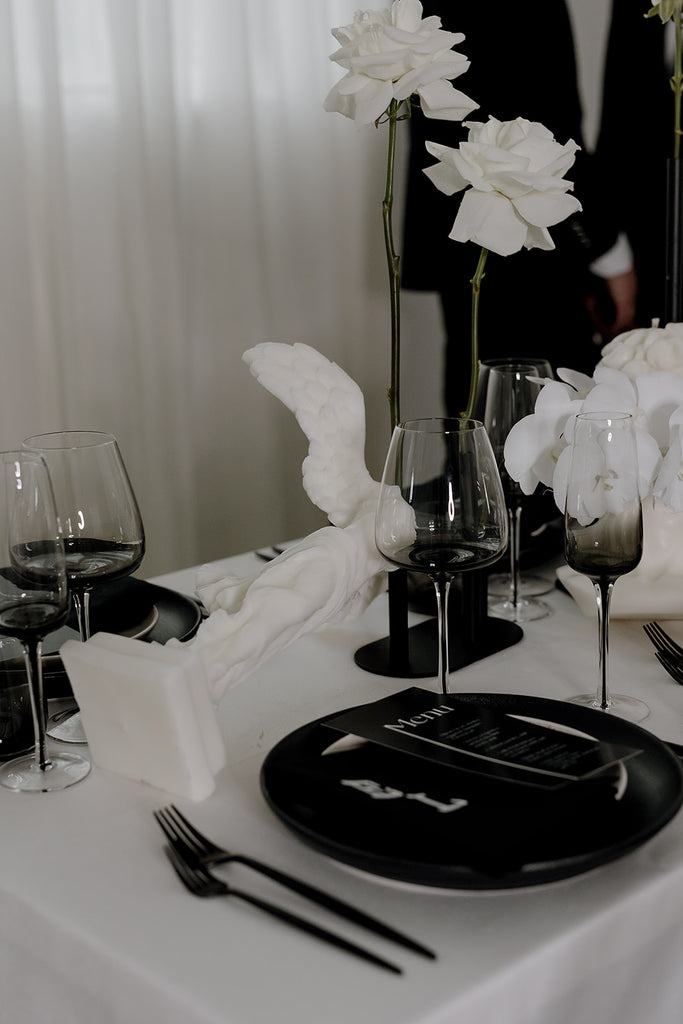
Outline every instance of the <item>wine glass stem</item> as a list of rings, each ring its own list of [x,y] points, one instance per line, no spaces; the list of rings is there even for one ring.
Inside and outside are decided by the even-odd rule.
[[[72,593],[74,605],[76,611],[77,619],[81,641],[86,642],[90,637],[90,591],[86,589],[84,590],[74,590]]]
[[[438,677],[442,693],[446,694],[450,693],[449,671],[448,620],[448,601],[451,582],[450,578],[436,575],[433,579],[436,593],[438,629]]]
[[[33,723],[35,747],[34,752],[34,759],[37,767],[42,771],[46,771],[52,766],[47,754],[45,705],[43,695],[43,688],[41,654],[42,641],[35,639],[31,639],[22,644],[23,648],[28,684]]]
[[[510,569],[511,591],[510,596],[512,604],[516,608],[519,602],[520,588],[520,548],[521,526],[521,515],[522,511],[521,504],[517,503],[513,506],[508,508],[510,543]]]
[[[600,578],[592,580],[596,595],[598,619],[599,658],[599,678],[596,696],[596,705],[603,710],[607,710],[612,704],[608,688],[609,625],[609,618],[610,602],[614,583],[614,579]]]

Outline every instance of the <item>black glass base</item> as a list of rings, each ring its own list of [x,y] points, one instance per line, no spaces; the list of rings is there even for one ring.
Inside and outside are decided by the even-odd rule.
[[[436,676],[438,671],[438,625],[435,616],[412,627],[408,625],[408,609],[430,615],[436,612],[433,586],[425,575],[398,570],[389,574],[388,587],[389,635],[355,651],[354,660],[358,666],[371,673],[404,678],[422,678]],[[487,615],[487,587],[488,577],[486,569],[460,573],[454,578],[449,603],[449,663],[452,671],[473,663],[519,642],[524,634],[519,624]]]
[[[398,652],[392,650],[391,637],[386,637],[359,648],[354,655],[354,662],[364,670],[377,674],[405,678],[422,678],[436,676],[438,669],[438,627],[435,619],[430,619],[409,628],[407,632],[407,644],[401,642]],[[488,616],[481,624],[481,635],[474,641],[465,640],[453,626],[449,638],[449,663],[452,671],[473,663],[519,642],[523,636],[523,631],[517,624]]]

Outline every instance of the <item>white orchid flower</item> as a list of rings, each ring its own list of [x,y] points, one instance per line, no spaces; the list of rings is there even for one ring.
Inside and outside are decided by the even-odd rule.
[[[683,379],[672,373],[666,372],[652,372],[637,378],[636,382],[638,414],[636,422],[644,426],[656,441],[660,449],[665,452],[670,443],[670,428],[672,415],[683,403]]]
[[[581,525],[586,526],[608,514],[619,515],[625,505],[639,499],[637,472],[637,461],[632,458],[633,446],[611,443],[612,431],[606,427],[594,436],[586,437],[579,441],[575,438],[573,445],[564,450],[562,461],[558,463],[558,488],[564,493],[572,515]]]
[[[567,384],[553,380],[546,380],[536,401],[534,413],[523,418],[514,425],[507,437],[504,448],[504,457],[506,470],[514,480],[518,481],[523,492],[528,495],[534,492],[539,483],[552,488],[557,460],[566,443],[564,436],[565,427],[581,409],[581,401],[576,398],[576,392]]]
[[[592,379],[580,373],[563,369],[557,371],[564,381],[545,381],[537,400],[534,413],[518,422],[509,433],[504,450],[506,469],[526,494],[531,494],[539,483],[552,488],[557,508],[563,512],[565,507],[570,452],[569,447],[573,441],[575,416],[582,412],[629,413],[633,416],[639,473],[639,492],[643,498],[651,493],[662,461],[661,452],[669,446],[669,420],[673,409],[683,405],[683,380],[672,374],[650,374],[633,383],[624,372],[599,365]]]
[[[670,438],[668,450],[665,455],[653,487],[653,494],[676,512],[683,512],[683,406],[675,410],[670,419]]]

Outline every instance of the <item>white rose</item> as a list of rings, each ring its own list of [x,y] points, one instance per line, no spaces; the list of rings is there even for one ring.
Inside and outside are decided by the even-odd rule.
[[[469,137],[456,150],[427,141],[427,150],[440,161],[424,171],[436,187],[448,195],[466,189],[449,237],[462,242],[470,240],[501,255],[508,255],[524,248],[554,249],[554,244],[547,229],[582,208],[577,199],[566,194],[574,186],[562,176],[573,164],[578,146],[573,140],[561,145],[542,124],[521,118],[504,123],[491,116],[487,122],[467,122]]]
[[[422,19],[422,4],[417,0],[395,0],[390,10],[357,12],[351,25],[334,29],[332,33],[341,46],[330,58],[347,70],[347,74],[330,91],[324,104],[325,110],[338,112],[363,124],[375,122],[388,108],[392,100],[402,101],[417,92],[426,117],[460,121],[479,105],[453,87],[449,81],[467,71],[470,63],[464,55],[453,51],[452,47],[465,39],[464,34],[443,31],[440,18],[434,16]]]
[[[683,378],[683,323],[670,323],[663,328],[653,327],[632,330],[617,336],[603,348],[599,365],[622,370],[633,380],[644,374],[656,371],[674,372]]]
[[[647,13],[645,17],[658,16],[663,23],[673,18],[683,10],[683,0],[654,0],[653,7]]]

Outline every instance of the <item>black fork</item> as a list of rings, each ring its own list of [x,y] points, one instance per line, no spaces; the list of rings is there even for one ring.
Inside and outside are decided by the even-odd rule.
[[[396,974],[401,974],[403,970],[392,963],[330,931],[287,910],[243,890],[235,888],[214,876],[205,868],[185,862],[174,847],[168,846],[165,851],[177,875],[183,884],[193,895],[203,898],[222,896],[233,896],[296,928],[325,942]]]
[[[418,942],[349,904],[297,878],[254,858],[232,852],[218,846],[196,829],[173,804],[153,813],[169,842],[187,863],[205,867],[233,861],[243,864],[330,911],[387,939],[430,959],[437,958],[433,952]]]

